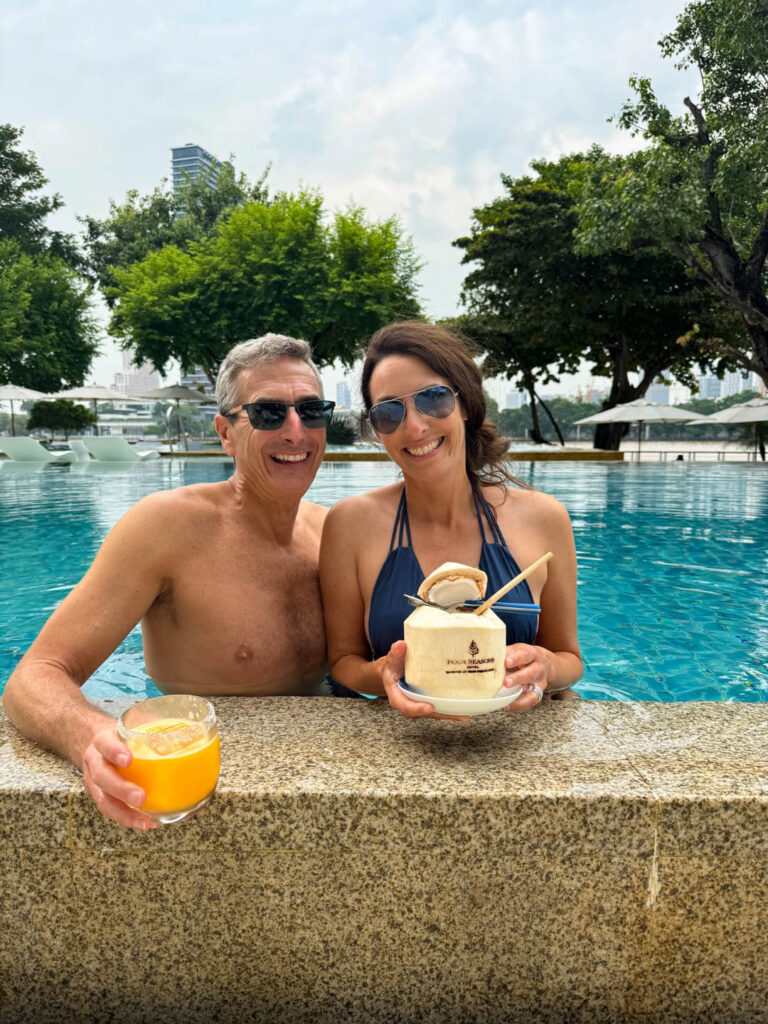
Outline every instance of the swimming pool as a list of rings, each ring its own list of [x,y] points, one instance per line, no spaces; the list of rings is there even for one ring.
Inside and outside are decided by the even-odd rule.
[[[615,700],[768,700],[768,470],[761,464],[634,463],[520,463],[515,470],[522,479],[558,497],[571,513],[579,562],[579,634],[586,675],[576,689],[587,698]],[[130,505],[153,490],[228,478],[233,464],[224,460],[161,460],[147,464],[116,465],[96,464],[32,467],[2,461],[0,470],[0,688],[53,609],[83,574],[108,530]],[[144,674],[139,628],[135,629],[83,689],[91,697],[138,695],[158,692]],[[337,498],[397,480],[397,469],[388,463],[332,463],[322,467],[308,497],[327,506]]]

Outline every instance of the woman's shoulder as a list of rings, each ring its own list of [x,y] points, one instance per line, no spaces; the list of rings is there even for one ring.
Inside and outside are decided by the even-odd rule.
[[[505,519],[507,515],[531,517],[538,517],[546,521],[554,523],[563,523],[570,519],[566,508],[558,499],[551,495],[538,490],[518,487],[504,487],[501,502],[499,498],[498,489],[488,499],[498,518]]]
[[[402,490],[402,483],[396,483],[341,499],[334,504],[328,513],[327,522],[332,527],[349,526],[362,523],[368,527],[375,519],[386,517],[394,518]]]

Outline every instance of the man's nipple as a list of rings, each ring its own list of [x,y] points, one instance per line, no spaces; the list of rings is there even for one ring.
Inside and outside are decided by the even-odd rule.
[[[234,657],[237,664],[244,665],[250,664],[254,658],[254,652],[252,648],[246,644],[242,644],[236,649]]]

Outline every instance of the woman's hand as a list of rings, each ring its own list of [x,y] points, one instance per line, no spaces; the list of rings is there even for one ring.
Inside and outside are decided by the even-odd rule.
[[[390,705],[402,714],[405,718],[414,719],[424,717],[445,718],[462,721],[468,720],[466,716],[449,716],[436,713],[431,704],[412,699],[405,695],[398,684],[405,674],[405,661],[406,643],[402,641],[396,641],[385,658],[381,659],[381,680]]]
[[[550,672],[550,653],[543,647],[519,643],[506,648],[505,663],[506,674],[503,685],[511,688],[522,686],[523,691],[504,711],[523,711],[536,706],[541,702],[547,690]]]

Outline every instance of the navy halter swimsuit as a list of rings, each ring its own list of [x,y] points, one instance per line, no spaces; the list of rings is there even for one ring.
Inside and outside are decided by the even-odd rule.
[[[403,594],[415,595],[425,578],[413,550],[407,511],[405,489],[403,489],[395,520],[389,552],[378,576],[372,595],[369,615],[368,630],[373,659],[386,655],[394,642],[404,638],[403,623],[413,609]],[[478,568],[487,574],[487,595],[493,594],[521,571],[508,548],[490,507],[482,495],[473,491],[482,547]],[[507,645],[517,643],[534,643],[537,631],[537,615],[496,611],[506,626]],[[534,603],[528,583],[524,580],[504,596],[505,603]],[[487,541],[483,515],[493,540]]]
[[[413,551],[407,511],[405,489],[403,489],[395,520],[388,554],[375,583],[369,612],[368,631],[373,659],[386,655],[394,642],[404,638],[403,623],[413,609],[404,594],[416,595],[419,587],[425,578]],[[491,595],[520,572],[519,568],[508,548],[490,507],[482,495],[473,491],[482,544],[479,567],[487,576],[486,594]],[[525,613],[505,612],[494,609],[505,624],[507,645],[518,643],[534,643],[537,632],[538,616]],[[524,580],[504,596],[504,601],[511,603],[534,603],[528,583]],[[358,697],[362,695],[329,678],[329,685],[333,696]],[[493,540],[487,541],[483,515]]]

